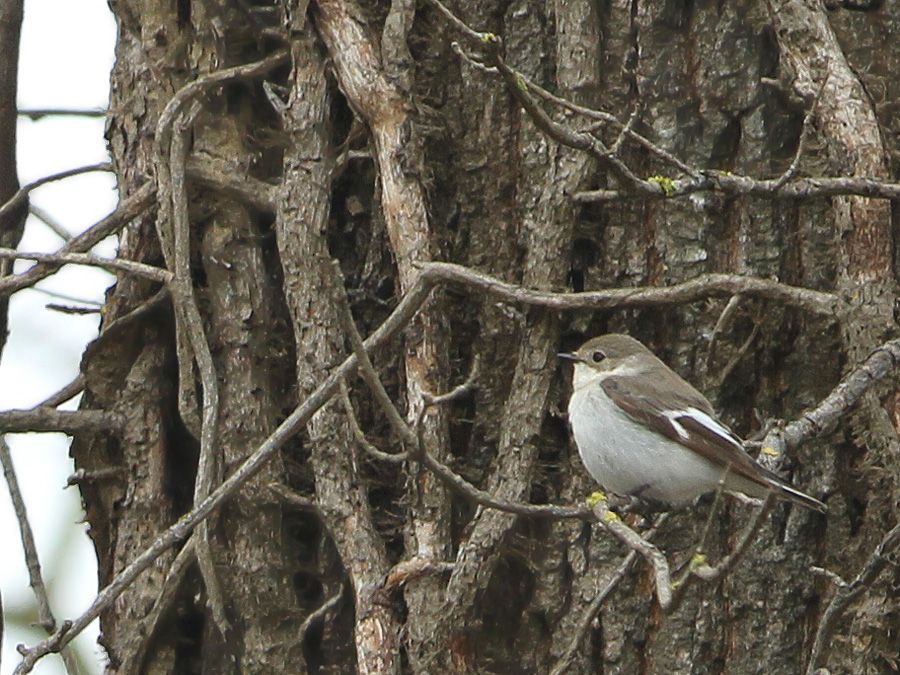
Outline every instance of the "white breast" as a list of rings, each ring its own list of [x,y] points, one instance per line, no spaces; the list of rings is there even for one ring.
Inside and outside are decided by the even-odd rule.
[[[681,445],[631,420],[603,391],[598,377],[592,378],[585,373],[579,379],[576,365],[576,387],[568,407],[569,419],[581,458],[590,475],[608,491],[648,498],[674,505],[685,503],[704,493],[715,489],[723,473],[710,462]]]

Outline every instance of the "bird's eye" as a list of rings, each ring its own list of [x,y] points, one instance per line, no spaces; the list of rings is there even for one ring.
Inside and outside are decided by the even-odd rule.
[[[594,363],[599,363],[603,361],[606,357],[604,353],[600,351],[594,351],[591,357]]]

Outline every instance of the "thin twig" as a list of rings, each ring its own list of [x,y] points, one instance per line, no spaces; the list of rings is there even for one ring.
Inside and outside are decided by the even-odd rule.
[[[47,263],[56,265],[75,264],[102,268],[112,272],[123,272],[146,278],[163,283],[168,283],[171,279],[171,274],[165,270],[146,264],[124,259],[108,259],[85,253],[69,253],[62,251],[53,253],[24,252],[6,248],[0,248],[0,259],[14,259],[33,260],[40,263]]]
[[[360,375],[366,383],[379,406],[387,417],[392,429],[407,448],[407,451],[417,446],[417,438],[397,409],[383,385],[364,347],[363,340],[355,324],[349,303],[343,290],[346,286],[337,260],[332,262],[332,269],[335,280],[334,286],[336,294],[340,296],[336,298],[340,310],[343,327],[350,341],[354,354],[358,360],[358,370]]]
[[[417,450],[419,460],[443,482],[449,487],[467,499],[481,506],[494,509],[516,515],[537,518],[562,519],[579,519],[588,522],[594,522],[595,518],[590,509],[583,507],[549,505],[512,502],[495,496],[474,486],[458,474],[435,458],[424,447]]]
[[[173,245],[174,256],[170,264],[175,277],[171,287],[173,300],[199,371],[203,403],[200,438],[200,451],[194,493],[194,503],[202,501],[221,480],[221,462],[217,454],[216,440],[219,410],[219,391],[215,366],[194,292],[190,261],[190,228],[185,171],[189,133],[193,120],[200,111],[199,103],[175,120],[172,132],[169,159],[174,240]],[[226,602],[214,561],[209,533],[209,520],[204,520],[194,534],[196,556],[207,593],[207,599],[214,621],[225,641],[229,639],[230,625],[225,608]],[[192,362],[190,355],[182,352],[179,356],[180,381],[193,382]],[[165,194],[162,186],[158,193]]]
[[[65,244],[58,254],[80,253],[87,251],[108,236],[122,228],[152,205],[155,194],[155,185],[148,183],[120,202],[115,211]],[[41,263],[20,274],[0,279],[0,296],[5,296],[30,286],[51,275],[62,266],[58,263]]]
[[[354,412],[348,389],[346,382],[342,380],[340,384],[340,394],[343,406],[349,422],[351,430],[357,443],[371,456],[380,461],[385,461],[391,463],[403,463],[408,457],[408,452],[391,453],[382,451],[373,444],[369,442],[361,428]]]
[[[89,299],[75,297],[64,293],[36,286],[32,286],[29,290],[33,292],[64,301],[76,303],[92,307],[99,310],[103,306],[102,302]]]
[[[91,306],[84,307],[80,306],[66,305],[59,303],[48,303],[44,305],[45,309],[67,315],[89,315],[100,314],[101,310],[99,307]]]
[[[29,205],[29,213],[41,221],[56,235],[65,242],[71,241],[72,237],[71,233],[67,230],[54,218],[45,210],[33,203]]]
[[[164,286],[158,290],[155,294],[125,314],[118,317],[102,327],[101,336],[107,336],[113,334],[117,331],[121,330],[135,321],[145,317],[159,308],[169,300],[170,294],[168,287]]]
[[[19,526],[22,545],[29,577],[29,583],[33,590],[38,608],[39,625],[50,635],[56,628],[56,621],[50,606],[47,590],[43,580],[37,549],[13,463],[10,449],[4,437],[0,434],[0,460],[10,497]],[[70,650],[64,648],[62,656],[67,672],[73,675],[77,675],[78,671],[77,662]]]
[[[581,114],[589,113],[589,117],[600,118],[624,128],[623,134],[634,138],[690,175],[699,175],[697,171],[688,167],[665,151],[637,134],[610,114],[591,110],[554,96],[528,79],[524,74],[508,66],[501,55],[502,39],[494,34],[475,31],[456,16],[438,0],[428,0],[451,24],[466,36],[485,48],[496,72],[500,74],[512,95],[516,97],[538,128],[554,140],[565,146],[590,153],[624,185],[637,194],[665,196],[664,191],[657,185],[637,177],[625,163],[618,158],[618,152],[612,152],[597,138],[586,132],[572,130],[550,118],[531,96],[531,92]],[[466,56],[473,65],[478,63],[476,59]],[[457,53],[465,53],[458,46]]]
[[[759,333],[760,328],[758,323],[755,323],[750,334],[718,375],[716,379],[716,388],[722,387],[724,383],[741,361],[749,350]]]
[[[187,158],[186,173],[189,178],[199,184],[251,205],[258,210],[264,213],[274,213],[276,206],[275,187],[268,183],[259,180],[251,176],[244,171],[238,171],[236,167],[226,165],[224,162],[216,161],[209,158],[200,159],[195,156]]]
[[[641,555],[650,565],[654,574],[654,588],[658,603],[663,611],[667,613],[672,604],[672,598],[673,588],[670,567],[663,553],[654,545],[642,537],[622,521],[618,515],[609,509],[609,505],[606,499],[600,499],[593,507],[593,512],[598,522],[609,532],[630,549]]]
[[[62,109],[49,108],[45,109],[30,109],[18,110],[18,115],[30,118],[34,122],[44,117],[61,116],[94,117],[106,117],[108,111],[104,109]]]
[[[586,634],[601,608],[603,604],[634,565],[638,558],[638,552],[632,549],[609,578],[604,586],[585,609],[580,620],[564,653],[558,660],[550,675],[563,675],[568,672]],[[668,519],[668,514],[663,513],[656,519],[651,529],[642,536],[649,541],[658,530]]]
[[[828,433],[835,428],[838,422],[870,388],[896,370],[900,360],[900,337],[886,342],[874,350],[865,362],[856,367],[813,409],[783,427],[776,426],[763,438],[762,447],[767,451],[760,455],[760,462],[770,467],[789,451],[802,443]]]
[[[886,534],[855,578],[849,583],[839,582],[834,595],[820,620],[808,664],[807,675],[814,675],[819,664],[825,666],[832,633],[846,608],[862,594],[874,581],[883,569],[891,562],[896,565],[898,561],[888,558],[900,545],[900,522]]]
[[[195,559],[194,543],[196,538],[192,535],[178,553],[171,565],[157,597],[151,609],[141,620],[135,630],[135,634],[141,636],[141,640],[137,648],[128,655],[119,666],[118,671],[124,673],[138,673],[142,671],[148,648],[152,643],[161,619],[172,606],[178,595],[178,591],[190,568]]]
[[[48,183],[86,173],[100,171],[107,172],[114,171],[112,166],[108,161],[70,169],[46,176],[21,187],[17,192],[0,207],[0,219],[4,218],[10,212],[24,201],[30,192]]]
[[[469,372],[464,381],[448,392],[438,395],[431,394],[430,392],[423,392],[422,396],[426,406],[427,407],[448,403],[470,395],[478,387],[477,380],[480,370],[480,355],[476,355],[473,361]]]
[[[715,355],[719,337],[730,323],[734,315],[740,306],[744,298],[739,292],[730,298],[717,320],[710,337],[707,349],[707,368],[710,368]]]
[[[804,118],[798,145],[791,163],[781,176],[777,179],[774,185],[774,190],[779,190],[789,181],[794,178],[799,168],[800,163],[812,125],[812,121],[820,99],[827,83],[828,83],[830,72],[823,80]]]
[[[120,466],[118,467],[107,467],[95,469],[89,471],[82,468],[77,470],[66,479],[66,487],[74,486],[97,481],[115,479],[125,476],[126,471],[125,467]]]
[[[298,631],[297,642],[302,644],[310,628],[318,621],[324,621],[326,615],[340,603],[344,593],[343,583],[338,591],[329,598],[319,607],[308,615],[300,626]]]
[[[297,491],[288,487],[281,483],[270,483],[268,487],[273,494],[282,502],[300,510],[309,511],[317,511],[318,507],[314,499],[304,495]]]
[[[83,374],[79,373],[72,381],[50,396],[42,402],[32,408],[32,410],[43,408],[55,408],[73,398],[84,390],[85,383]]]

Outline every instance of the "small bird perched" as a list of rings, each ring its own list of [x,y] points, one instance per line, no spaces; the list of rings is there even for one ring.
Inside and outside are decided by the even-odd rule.
[[[607,490],[676,506],[716,489],[721,481],[725,490],[739,492],[752,497],[764,498],[773,491],[777,496],[822,513],[828,510],[823,503],[797,490],[775,474],[761,466],[745,452],[741,439],[717,419],[709,401],[637,340],[622,334],[609,334],[586,341],[575,353],[558,355],[574,362],[573,391],[568,407],[569,419],[579,453],[590,475]]]

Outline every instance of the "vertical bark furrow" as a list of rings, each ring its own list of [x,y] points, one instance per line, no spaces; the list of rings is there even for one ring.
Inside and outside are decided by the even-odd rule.
[[[325,58],[310,26],[304,24],[301,13],[293,50],[294,69],[290,99],[284,114],[284,127],[290,141],[284,157],[284,176],[276,224],[279,253],[284,273],[285,294],[293,321],[300,397],[307,395],[320,380],[322,365],[338,362],[344,355],[344,331],[335,295],[345,293],[345,288],[337,288],[326,239],[332,195],[332,177],[335,165],[329,117],[331,100],[325,75]],[[399,624],[394,612],[377,598],[389,568],[381,536],[375,529],[355,443],[346,416],[334,402],[314,415],[307,427],[314,475],[317,506],[351,582],[355,603],[354,640],[358,672],[388,674],[399,673]]]

